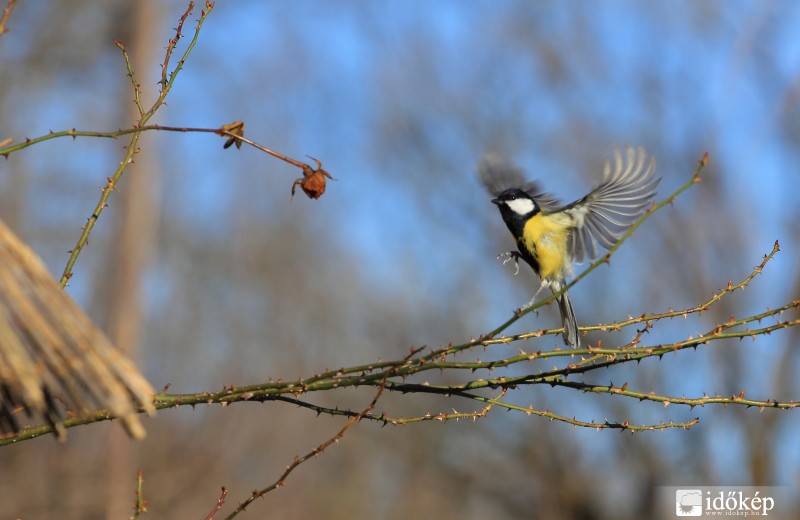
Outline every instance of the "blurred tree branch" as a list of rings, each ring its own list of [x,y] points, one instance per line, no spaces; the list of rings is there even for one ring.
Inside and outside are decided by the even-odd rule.
[[[0,18],[0,35],[5,33],[10,31],[6,26],[11,13],[14,7],[16,0],[9,0]]]

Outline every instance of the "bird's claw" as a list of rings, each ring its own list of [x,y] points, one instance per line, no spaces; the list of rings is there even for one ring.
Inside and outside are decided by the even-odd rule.
[[[518,251],[508,251],[498,255],[496,260],[502,260],[502,266],[509,262],[513,260],[515,263],[515,277],[519,272],[519,259],[521,255]]]

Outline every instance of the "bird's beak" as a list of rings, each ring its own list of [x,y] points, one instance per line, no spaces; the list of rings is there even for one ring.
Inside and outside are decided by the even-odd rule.
[[[502,201],[500,199],[494,198],[496,199],[491,199],[491,202],[494,204],[499,206],[500,205]]]

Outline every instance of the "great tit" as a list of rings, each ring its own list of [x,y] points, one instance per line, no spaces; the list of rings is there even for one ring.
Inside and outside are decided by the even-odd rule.
[[[655,158],[649,160],[644,148],[626,147],[626,161],[619,149],[614,149],[614,162],[606,161],[602,182],[584,197],[570,204],[562,205],[548,194],[541,191],[536,183],[525,181],[521,170],[499,154],[487,154],[481,161],[478,168],[480,177],[487,191],[495,197],[490,201],[498,206],[502,217],[516,243],[518,250],[502,254],[498,258],[505,258],[504,262],[521,257],[533,270],[541,280],[541,286],[532,299],[516,311],[520,313],[533,305],[542,288],[547,287],[554,293],[561,291],[572,272],[572,264],[598,257],[598,246],[608,249],[647,211],[660,178],[654,178]],[[557,298],[564,329],[563,336],[565,344],[576,348],[580,344],[577,321],[568,295],[564,293]]]

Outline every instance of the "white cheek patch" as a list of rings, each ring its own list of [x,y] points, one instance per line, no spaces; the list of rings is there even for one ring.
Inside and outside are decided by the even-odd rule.
[[[509,200],[505,202],[510,209],[516,213],[520,215],[525,215],[531,213],[534,209],[534,203],[530,199],[524,198]]]

